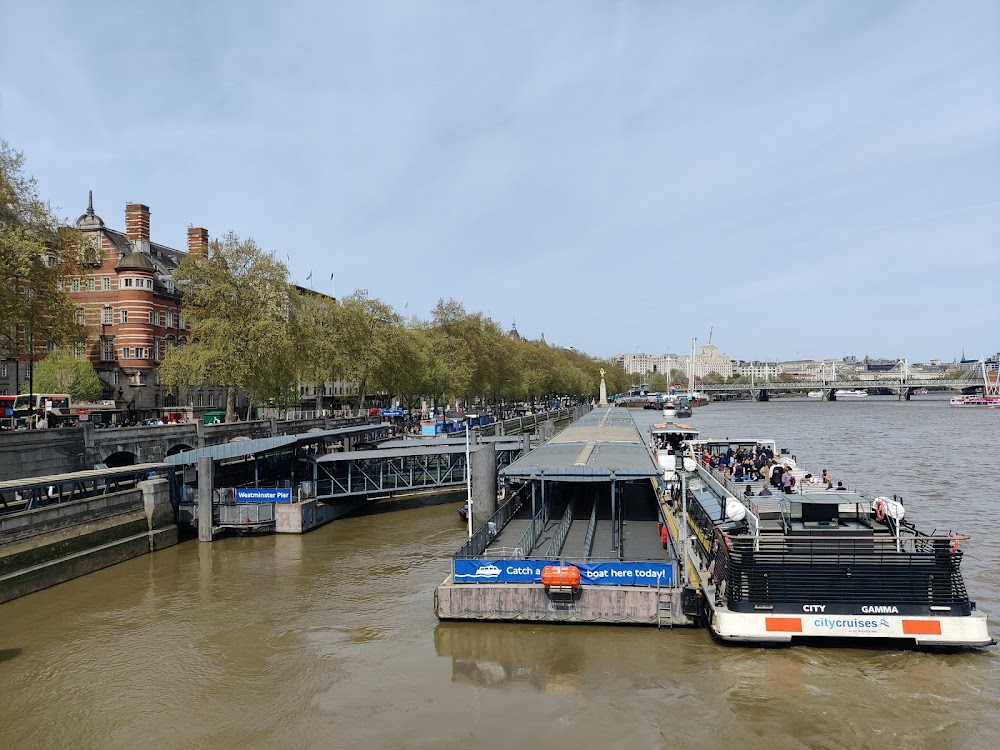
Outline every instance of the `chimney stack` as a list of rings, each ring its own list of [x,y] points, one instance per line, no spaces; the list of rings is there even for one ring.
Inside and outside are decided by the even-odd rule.
[[[187,233],[187,246],[189,254],[203,257],[207,256],[209,237],[207,229],[198,227],[189,227]]]
[[[126,233],[135,251],[149,253],[150,233],[150,210],[148,206],[136,203],[126,203]]]

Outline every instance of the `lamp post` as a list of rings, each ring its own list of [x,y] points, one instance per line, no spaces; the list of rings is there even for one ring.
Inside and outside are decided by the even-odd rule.
[[[473,533],[473,501],[471,477],[471,463],[470,434],[470,419],[479,415],[466,414],[465,429],[466,444],[465,448],[466,466],[467,502],[467,516],[468,536],[471,540]]]

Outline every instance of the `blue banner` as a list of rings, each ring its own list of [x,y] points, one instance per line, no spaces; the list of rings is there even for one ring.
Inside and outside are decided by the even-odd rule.
[[[579,568],[581,572],[581,585],[623,585],[646,586],[672,586],[674,582],[674,564],[669,562],[604,562],[598,563],[565,563]],[[540,583],[543,567],[551,565],[560,565],[559,561],[541,560],[479,559],[454,559],[453,564],[454,579],[458,583]]]
[[[235,488],[235,498],[236,502],[263,502],[290,503],[292,500],[292,490],[289,488]]]

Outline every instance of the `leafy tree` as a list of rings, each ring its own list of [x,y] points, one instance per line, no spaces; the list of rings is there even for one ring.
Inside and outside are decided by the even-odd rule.
[[[227,387],[227,422],[235,419],[235,390],[244,390],[256,404],[279,396],[286,390],[296,374],[292,334],[297,301],[292,294],[286,266],[256,245],[252,239],[242,239],[232,232],[211,243],[206,257],[187,255],[175,271],[176,284],[184,295],[184,311],[191,325],[192,342],[168,350],[160,371],[162,381],[173,390],[216,383]]]
[[[33,389],[36,393],[68,393],[74,401],[93,401],[101,398],[102,386],[99,377],[89,361],[76,358],[71,352],[61,349],[56,349],[35,366]],[[21,387],[21,393],[28,393],[28,384],[24,383]]]
[[[76,269],[80,259],[81,242],[79,233],[57,221],[48,203],[39,198],[35,179],[24,174],[24,156],[10,147],[6,141],[0,141],[0,323],[0,349],[15,359],[33,361],[37,353],[45,352],[50,346],[81,342],[86,339],[86,330],[76,322],[75,308],[60,286],[61,279]]]

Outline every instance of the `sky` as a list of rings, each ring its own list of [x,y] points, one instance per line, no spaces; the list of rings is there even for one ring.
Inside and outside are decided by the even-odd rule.
[[[626,352],[688,352],[692,336],[734,358],[776,360],[868,356],[924,361],[996,353],[1000,348],[1000,7],[996,0],[813,2],[412,1],[302,2],[0,2],[0,137],[27,156],[26,170],[61,217],[77,218],[93,189],[95,209],[109,227],[123,230],[126,201],[150,205],[152,241],[184,249],[188,225],[206,227],[215,238],[232,229],[288,262],[292,281],[339,297],[363,288],[406,314],[427,318],[438,298],[453,298],[522,334],[603,357]]]

